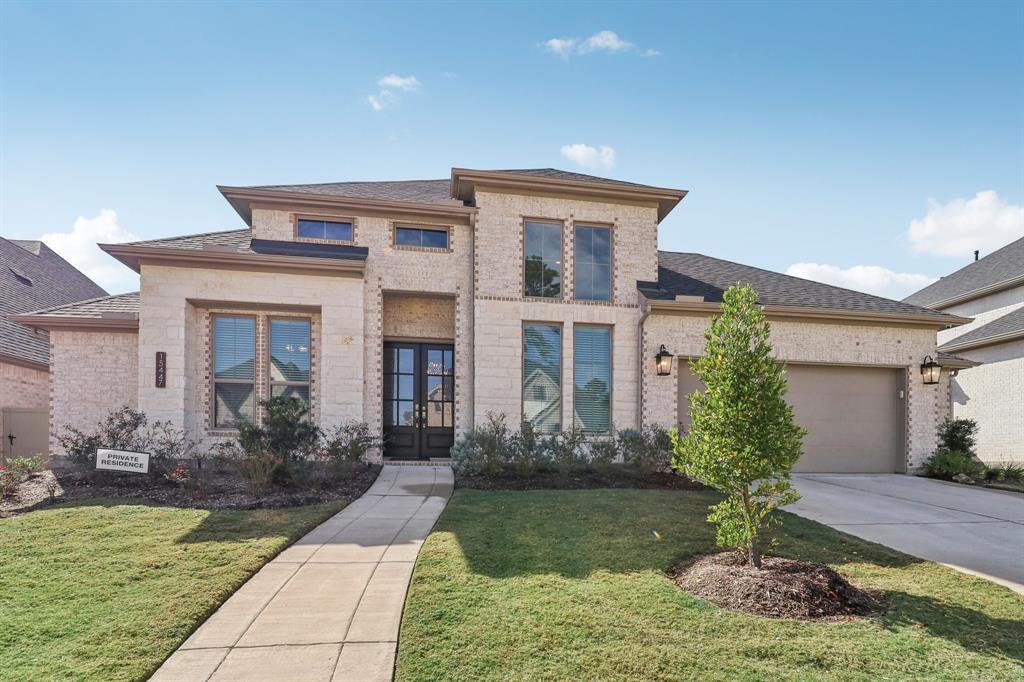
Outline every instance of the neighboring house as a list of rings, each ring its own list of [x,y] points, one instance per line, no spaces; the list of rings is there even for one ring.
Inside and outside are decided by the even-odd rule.
[[[975,365],[959,371],[951,380],[948,408],[953,416],[977,420],[979,427],[977,451],[980,458],[989,463],[1024,462],[1024,238],[1021,238],[945,277],[907,298],[906,302],[973,319],[972,323],[938,332],[939,352],[963,357]]]
[[[694,254],[658,253],[658,225],[687,192],[549,169],[489,171],[454,168],[449,179],[218,188],[247,224],[243,229],[101,247],[141,275],[141,292],[19,316],[21,322],[52,331],[52,424],[90,427],[107,411],[124,403],[181,426],[206,446],[232,436],[238,420],[260,418],[256,400],[283,393],[308,399],[314,419],[324,426],[361,419],[388,439],[382,455],[401,459],[445,457],[457,436],[497,412],[514,425],[527,418],[542,432],[578,425],[593,435],[645,423],[672,426],[687,419],[685,388],[694,382],[684,359],[701,354],[708,317],[719,311],[723,290],[737,281],[755,285],[773,323],[773,343],[778,357],[792,364],[797,418],[811,429],[801,471],[901,471],[917,468],[934,450],[942,387],[923,383],[920,364],[936,352],[936,331],[967,321],[957,316]],[[676,356],[674,371],[660,376],[655,357],[663,345]]]
[[[105,291],[40,241],[10,240],[0,237],[0,438],[0,460],[10,456],[27,456],[48,451],[47,425],[49,354],[48,333],[44,330],[35,330],[10,320],[5,316],[107,295]]]

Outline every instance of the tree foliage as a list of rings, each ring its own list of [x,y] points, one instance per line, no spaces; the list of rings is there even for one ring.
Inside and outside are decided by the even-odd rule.
[[[773,523],[772,511],[799,498],[789,481],[790,470],[802,453],[801,439],[807,432],[794,422],[792,408],[783,400],[787,389],[784,365],[771,357],[770,328],[752,287],[736,285],[725,291],[721,315],[713,319],[705,332],[706,346],[703,355],[690,366],[706,388],[690,395],[691,425],[688,434],[673,433],[674,467],[727,495],[724,501],[711,507],[708,519],[716,525],[718,546],[742,548],[751,564],[760,568],[764,532]]]

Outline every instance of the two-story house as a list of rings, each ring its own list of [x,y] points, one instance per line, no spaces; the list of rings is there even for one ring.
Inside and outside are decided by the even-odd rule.
[[[971,323],[938,332],[939,353],[960,356],[971,362],[971,366],[956,373],[951,380],[948,409],[951,416],[976,420],[979,427],[977,447],[978,456],[987,463],[1024,462],[1024,236],[950,274],[907,298],[906,302],[973,319]]]
[[[102,249],[141,274],[141,292],[24,315],[22,321],[51,331],[52,425],[88,426],[119,404],[133,405],[153,419],[171,420],[208,445],[231,435],[238,420],[258,420],[257,399],[286,393],[308,400],[314,418],[324,427],[350,419],[364,420],[388,439],[382,456],[404,460],[446,456],[455,438],[494,411],[552,433],[576,423],[591,434],[648,423],[671,426],[688,421],[686,393],[696,388],[686,360],[702,353],[707,320],[719,310],[723,290],[735,282],[752,282],[773,323],[774,350],[788,365],[797,418],[811,430],[799,468],[806,471],[902,471],[915,468],[933,451],[945,386],[926,382],[920,366],[936,354],[936,332],[965,318],[695,254],[658,252],[658,226],[687,192],[549,169],[490,171],[454,168],[449,179],[218,188],[246,223],[244,229],[106,246]]]

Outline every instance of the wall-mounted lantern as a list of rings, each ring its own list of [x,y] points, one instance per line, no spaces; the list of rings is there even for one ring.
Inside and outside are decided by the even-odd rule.
[[[923,363],[921,364],[920,369],[924,384],[938,384],[940,379],[941,365],[933,360],[932,356],[926,356]]]
[[[667,376],[671,375],[674,354],[669,353],[663,343],[655,357],[656,359],[657,374],[660,376]]]

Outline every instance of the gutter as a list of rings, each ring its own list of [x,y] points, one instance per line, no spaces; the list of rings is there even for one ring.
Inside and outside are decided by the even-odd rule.
[[[966,302],[1002,291],[1020,285],[1024,285],[1024,275],[1019,275],[984,287],[938,301],[928,306],[929,308],[938,309],[950,307],[957,304]]]
[[[133,313],[106,313],[99,317],[79,317],[48,315],[9,315],[6,319],[34,329],[41,329],[49,331],[102,331],[125,332],[137,332],[139,325],[138,317]]]
[[[644,326],[645,322],[651,314],[650,302],[648,301],[644,311],[638,322],[637,347],[638,365],[638,382],[639,388],[637,398],[637,409],[636,428],[641,429],[643,425],[643,417],[642,413],[644,389]]]
[[[238,251],[233,247],[198,249],[179,249],[164,247],[146,247],[118,244],[101,244],[100,248],[138,273],[142,264],[147,263],[185,267],[211,267],[225,269],[237,269],[257,271],[316,271],[320,273],[347,276],[362,276],[365,270],[365,260],[340,259],[300,256],[282,256]]]
[[[955,339],[939,347],[938,351],[949,353],[988,346],[1015,340],[1019,338],[1024,338],[1024,329],[1021,329],[994,335],[982,338],[965,341],[958,343]]]

